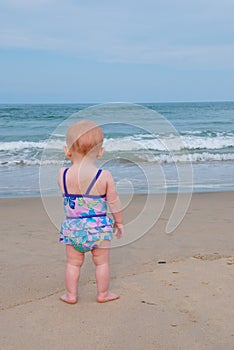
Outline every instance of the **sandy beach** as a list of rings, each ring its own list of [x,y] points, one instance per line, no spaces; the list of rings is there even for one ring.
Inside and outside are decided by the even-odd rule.
[[[58,242],[58,230],[49,218],[40,198],[1,199],[1,297],[1,349],[6,350],[68,349],[89,350],[142,349],[182,350],[189,349],[230,350],[234,348],[234,295],[233,291],[234,271],[234,192],[194,193],[191,203],[183,220],[173,233],[167,234],[165,229],[177,196],[172,194],[167,196],[165,205],[151,228],[132,243],[111,250],[111,289],[121,295],[120,299],[111,303],[101,304],[96,303],[96,288],[93,267],[90,254],[86,254],[86,260],[81,274],[78,304],[70,306],[58,300],[65,288],[64,281],[65,257],[64,246]],[[126,224],[137,213],[141,211],[146,199],[144,195],[135,195],[131,203],[125,210],[124,215]],[[156,209],[161,197],[157,195],[150,195],[150,210],[141,217],[142,225]],[[125,235],[131,235],[135,223],[127,227]],[[141,231],[141,227],[137,222],[136,233]],[[58,216],[62,215],[59,208]]]

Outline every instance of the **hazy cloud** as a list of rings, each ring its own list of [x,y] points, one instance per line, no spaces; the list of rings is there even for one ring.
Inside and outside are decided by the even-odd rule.
[[[176,1],[163,0],[153,1],[147,0],[139,4],[132,0],[115,2],[105,1],[84,1],[60,0],[56,1],[38,0],[4,0],[0,6],[1,12],[0,19],[1,23],[0,48],[27,48],[31,49],[62,52],[69,55],[77,55],[102,62],[113,62],[130,63],[179,65],[180,68],[185,68],[191,65],[202,67],[233,67],[234,41],[234,3],[228,0],[220,1],[213,0],[201,1]]]

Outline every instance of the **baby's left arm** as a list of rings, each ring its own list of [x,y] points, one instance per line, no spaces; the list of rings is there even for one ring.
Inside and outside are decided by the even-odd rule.
[[[115,223],[114,222],[114,227],[117,231],[117,233],[116,234],[117,238],[121,238],[123,234],[123,225],[122,214],[121,203],[119,197],[117,193],[116,188],[113,177],[112,176],[108,171],[107,173],[107,183],[106,192],[107,200],[109,207],[114,219]]]

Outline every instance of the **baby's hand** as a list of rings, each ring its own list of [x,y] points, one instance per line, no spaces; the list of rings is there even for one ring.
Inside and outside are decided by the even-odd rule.
[[[123,236],[124,230],[123,231],[123,226],[122,224],[114,223],[114,232],[117,238],[119,239]]]

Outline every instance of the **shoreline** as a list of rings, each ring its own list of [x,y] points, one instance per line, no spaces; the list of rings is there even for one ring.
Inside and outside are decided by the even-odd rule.
[[[159,196],[163,195],[168,196],[177,196],[178,194],[185,195],[191,194],[191,196],[202,194],[207,194],[226,193],[234,193],[234,189],[224,189],[216,190],[212,189],[210,190],[187,192],[176,192],[178,191],[172,192],[165,192],[159,193],[161,192],[155,193],[134,193],[133,196]],[[53,195],[47,196],[42,196],[41,194],[39,195],[17,196],[18,197],[13,196],[7,197],[1,197],[0,195],[0,201],[3,200],[11,200],[30,199],[28,200],[36,199],[36,200],[40,199],[44,197],[53,198],[59,198],[60,196]],[[119,193],[120,196],[130,195],[130,193]],[[62,198],[62,193],[61,196]]]
[[[194,193],[185,216],[174,232],[167,234],[165,229],[177,196],[169,193],[164,204],[162,195],[150,195],[152,200],[148,209],[144,212],[146,196],[140,194],[134,196],[124,211],[126,226],[125,236],[136,234],[136,240],[128,244],[111,250],[111,289],[122,296],[118,301],[101,305],[95,302],[96,290],[94,270],[90,254],[87,254],[81,274],[79,290],[79,303],[74,306],[66,305],[58,300],[64,289],[65,252],[64,245],[58,242],[58,230],[48,217],[40,197],[24,198],[8,198],[0,199],[2,236],[1,249],[1,309],[0,313],[2,344],[5,350],[11,350],[16,348],[29,349],[65,349],[65,338],[69,348],[75,348],[77,344],[77,328],[80,334],[79,343],[81,348],[114,349],[124,348],[166,350],[171,348],[186,349],[234,348],[233,317],[234,297],[232,292],[234,275],[234,220],[233,216],[234,202],[234,191]],[[137,236],[141,229],[152,217],[158,209],[157,221],[143,235]],[[56,198],[52,206],[55,215],[62,215],[62,203]],[[142,213],[141,225],[133,219]]]
[[[234,194],[234,188],[229,189],[231,188],[226,189],[226,190],[222,188],[223,189],[219,189],[215,190],[213,189],[207,190],[207,189],[200,191],[195,191],[189,192],[191,191],[176,192],[178,191],[172,192],[168,191],[166,192],[148,193],[144,193],[138,192],[140,193],[134,193],[133,196],[159,196],[163,195],[168,196],[176,196],[179,194],[190,195],[192,196],[202,194],[222,193],[233,192]],[[60,195],[55,196],[57,195],[42,196],[41,194],[35,195],[34,195],[28,194],[30,195],[20,196],[7,196],[1,197],[0,195],[0,201],[3,200],[7,199],[11,200],[30,199],[38,199],[44,197],[48,197],[52,198],[56,197],[60,197]],[[126,195],[120,192],[119,192],[119,195],[123,196]],[[131,193],[126,193],[127,196]],[[62,193],[61,196],[62,198]]]
[[[110,166],[111,173],[115,174],[115,181],[118,182],[123,176],[130,181],[119,183],[118,192],[123,194],[128,192],[138,194],[165,194],[181,192],[186,193],[192,193],[221,192],[234,191],[234,181],[233,177],[234,167],[234,161],[220,161],[191,163],[192,171],[192,178],[184,178],[189,164],[182,163],[174,164],[169,164],[139,163],[140,168],[147,171],[147,178],[144,178],[143,173],[135,174],[135,167],[123,167],[116,164],[113,168]],[[40,197],[42,193],[48,195],[59,195],[59,190],[57,186],[57,174],[60,166],[45,166],[33,165],[28,166],[1,167],[2,181],[0,191],[0,198],[21,198]],[[178,171],[183,174],[183,178],[179,180],[178,175]],[[176,171],[174,165],[179,168]],[[17,184],[14,178],[18,179]],[[142,181],[139,180],[142,176]]]

